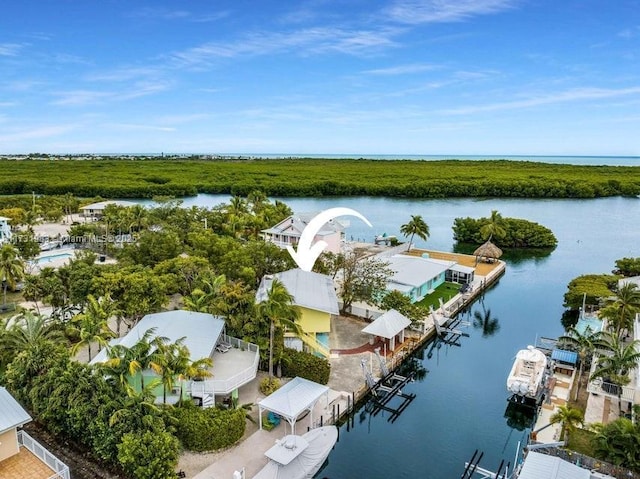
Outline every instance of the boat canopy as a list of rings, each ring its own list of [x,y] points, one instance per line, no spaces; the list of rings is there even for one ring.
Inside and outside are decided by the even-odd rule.
[[[577,352],[557,349],[554,349],[552,352],[551,359],[567,364],[574,365],[577,363],[578,356]]]

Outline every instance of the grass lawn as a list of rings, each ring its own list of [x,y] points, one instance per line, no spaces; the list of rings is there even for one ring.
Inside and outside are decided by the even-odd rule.
[[[434,292],[415,304],[426,309],[428,312],[429,306],[433,306],[436,310],[439,306],[439,298],[442,298],[445,303],[458,293],[461,285],[457,283],[446,282],[434,289]]]
[[[592,432],[584,429],[577,428],[570,434],[567,446],[567,448],[591,457],[595,457],[595,452],[592,443],[592,438],[596,435]]]

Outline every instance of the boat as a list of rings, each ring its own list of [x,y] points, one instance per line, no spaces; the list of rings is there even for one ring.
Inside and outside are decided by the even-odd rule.
[[[517,354],[513,365],[507,380],[507,389],[517,397],[534,399],[538,402],[543,391],[547,374],[547,358],[545,354],[532,346],[528,346],[527,349],[520,350]]]
[[[338,438],[338,429],[332,425],[313,429],[301,436],[297,435],[288,435],[277,441],[275,445],[264,453],[270,459],[266,466],[255,475],[253,479],[301,479],[312,478],[321,468]]]

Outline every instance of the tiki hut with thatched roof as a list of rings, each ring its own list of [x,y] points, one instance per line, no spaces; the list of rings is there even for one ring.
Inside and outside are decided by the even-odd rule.
[[[501,257],[503,253],[501,249],[495,245],[489,240],[488,240],[475,250],[473,254],[476,256],[476,263],[483,259],[488,262],[492,262],[496,260]]]

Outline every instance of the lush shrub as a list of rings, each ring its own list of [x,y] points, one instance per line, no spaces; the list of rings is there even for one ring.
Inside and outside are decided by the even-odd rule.
[[[573,279],[568,285],[568,290],[564,295],[564,306],[568,308],[576,310],[582,307],[583,301],[588,305],[598,305],[600,301],[614,294],[613,289],[616,285],[619,277],[614,275],[600,274],[602,275],[591,274],[589,275],[583,275]]]
[[[280,382],[277,378],[273,377],[272,378],[266,377],[260,381],[259,389],[262,394],[266,395],[270,395],[280,387]]]
[[[179,444],[177,439],[172,435],[166,432],[156,432],[148,431],[141,434],[128,433],[124,435],[122,441],[118,446],[118,460],[122,467],[132,479],[174,479],[176,475],[175,470],[178,460]]]
[[[493,237],[492,242],[500,247],[511,248],[554,248],[557,244],[557,239],[551,230],[537,223],[522,219],[512,218],[503,218],[502,226],[505,231],[505,235],[499,238]],[[464,243],[483,244],[485,241],[481,233],[481,228],[489,222],[489,218],[482,218],[476,219],[468,217],[464,218],[455,218],[453,227],[454,239],[459,242]]]
[[[281,361],[284,375],[288,377],[300,377],[322,384],[327,384],[330,376],[330,363],[325,359],[306,352],[302,352],[289,348],[285,348]]]
[[[614,274],[619,274],[626,277],[640,275],[640,258],[623,258],[615,261],[616,270],[614,270]]]
[[[240,440],[244,433],[246,424],[245,419],[245,410],[241,408],[235,409],[224,409],[210,408],[204,409],[187,404],[175,409],[175,415],[177,420],[176,429],[176,434],[185,449],[198,452],[211,451],[227,447],[234,444]]]

